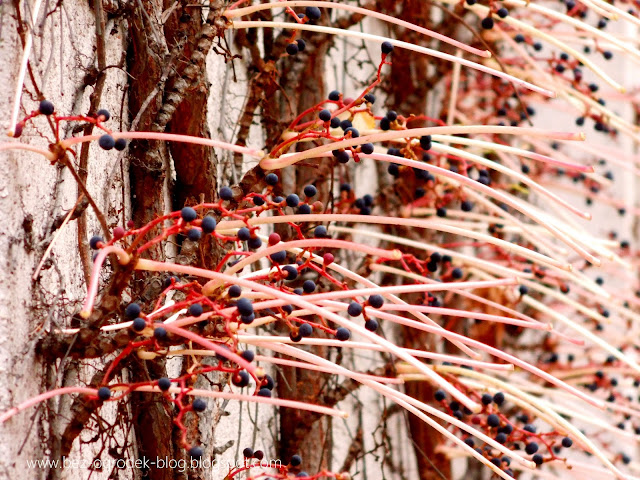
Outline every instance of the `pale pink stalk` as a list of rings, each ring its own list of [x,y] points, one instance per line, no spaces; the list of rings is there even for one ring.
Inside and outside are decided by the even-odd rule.
[[[538,322],[523,321],[507,317],[471,311],[467,311],[447,308],[425,306],[419,305],[407,305],[403,306],[391,305],[384,305],[380,310],[391,311],[418,311],[430,314],[442,315],[467,318],[490,321],[498,323],[509,324],[533,329],[552,330],[552,325]],[[373,309],[370,306],[365,308],[367,313]]]
[[[422,413],[424,411],[461,429],[473,435],[517,461],[527,468],[535,468],[535,464],[523,458],[516,453],[499,444],[493,439],[467,424],[441,411],[405,394],[386,386],[370,380],[358,380],[354,379],[385,396],[417,416],[430,425],[443,433],[447,432],[453,441],[475,452],[456,436],[452,435],[443,427]],[[333,366],[344,375],[351,377],[351,372],[345,368],[334,364],[327,360],[311,353],[302,351],[286,345],[274,345],[273,350],[319,365]],[[503,472],[497,467],[493,469],[496,473]],[[492,465],[480,454],[479,458]]]
[[[554,385],[569,392],[594,406],[602,409],[606,408],[605,402],[592,397],[536,367],[515,357],[503,351],[456,333],[445,330],[446,331],[439,330],[427,325],[395,315],[379,311],[372,312],[370,314],[377,317],[388,320],[441,336],[454,338],[460,341],[499,358],[501,358],[515,365],[536,375]]]
[[[218,354],[239,365],[246,370],[255,378],[257,377],[256,366],[230,350],[219,345],[204,338],[199,335],[171,324],[163,323],[156,323],[155,326],[164,328],[168,332],[175,334],[199,344],[206,348],[211,350]]]
[[[600,260],[592,255],[585,249],[578,244],[566,234],[551,224],[541,217],[532,209],[526,208],[525,204],[516,201],[511,197],[500,191],[484,185],[470,178],[440,167],[426,163],[385,154],[361,155],[375,160],[389,162],[403,165],[427,171],[453,179],[458,182],[503,202],[524,214],[540,225],[544,227],[554,235],[568,245],[589,262],[597,266],[601,264]],[[576,213],[581,214],[580,210],[575,210]]]
[[[294,0],[292,1],[284,1],[254,5],[249,7],[240,8],[232,10],[227,10],[222,14],[230,19],[247,15],[260,10],[286,7],[305,6],[313,6],[334,9],[339,9],[349,11],[374,18],[400,26],[406,29],[415,31],[422,34],[436,39],[476,55],[487,58],[491,58],[491,53],[486,50],[480,50],[441,34],[419,26],[379,12],[351,5],[336,3],[325,1]]]
[[[154,132],[113,132],[111,135],[115,138],[156,140],[196,144],[217,148],[221,148],[259,158],[264,157],[264,152],[254,149],[221,141],[179,134],[173,134]],[[68,148],[74,144],[97,140],[99,139],[101,135],[86,135],[88,136],[72,137],[61,141],[60,144],[63,148]]]
[[[306,159],[318,157],[322,153],[328,153],[335,149],[347,148],[367,143],[387,141],[406,138],[417,138],[427,135],[435,135],[492,134],[515,135],[530,137],[540,137],[552,140],[568,140],[583,141],[586,136],[582,133],[557,132],[534,128],[482,125],[474,125],[468,126],[457,125],[453,126],[429,127],[400,130],[382,131],[372,134],[325,144],[302,152],[283,155],[277,158],[265,157],[260,162],[261,167],[267,170],[280,169]]]
[[[424,366],[421,362],[402,351],[393,343],[367,330],[363,327],[340,316],[315,305],[305,300],[303,296],[288,294],[267,286],[240,278],[208,270],[187,266],[160,262],[144,259],[139,259],[135,269],[151,271],[163,271],[190,274],[201,277],[224,281],[229,284],[235,284],[285,300],[290,304],[305,308],[322,317],[343,327],[349,328],[371,341],[384,346],[389,352],[416,367],[436,384],[448,392],[461,403],[472,411],[477,411],[481,409],[480,405],[470,399],[439,375]]]
[[[382,352],[388,352],[385,348],[379,345],[365,342],[351,341],[342,341],[331,339],[309,337],[301,339],[299,342],[294,342],[287,336],[269,336],[261,335],[239,334],[238,338],[240,342],[258,346],[265,348],[270,348],[274,344],[327,346],[367,350]],[[514,370],[514,366],[508,363],[500,364],[475,360],[444,354],[440,354],[422,350],[406,348],[401,349],[416,358],[422,358],[444,362],[449,362],[454,364],[465,365],[480,369],[497,371],[502,372],[510,372]],[[331,373],[340,374],[332,370]]]
[[[97,293],[100,276],[99,274],[105,259],[109,254],[114,253],[117,255],[120,265],[124,265],[128,264],[131,258],[127,252],[121,248],[116,246],[108,246],[101,249],[96,258],[93,264],[89,289],[86,299],[81,312],[80,311],[80,316],[85,319],[89,317],[93,308]]]
[[[314,32],[332,34],[341,37],[350,37],[365,40],[373,41],[378,43],[389,42],[395,46],[401,48],[430,56],[455,63],[459,63],[463,65],[513,83],[519,86],[541,94],[547,97],[554,98],[555,92],[537,86],[526,81],[506,73],[469,60],[428,48],[397,40],[353,30],[348,30],[329,27],[289,22],[255,21],[233,21],[231,25],[232,29],[265,28],[280,28],[311,31]]]
[[[296,240],[287,242],[281,242],[254,253],[244,258],[235,265],[225,270],[225,274],[230,275],[242,270],[246,266],[274,253],[295,248],[307,248],[311,247],[318,248],[338,248],[346,250],[358,251],[370,255],[386,259],[399,260],[402,256],[401,250],[388,250],[348,241],[343,240],[315,238],[313,239]]]
[[[44,156],[51,162],[53,162],[56,160],[56,156],[52,152],[33,146],[29,144],[19,143],[14,143],[9,142],[5,143],[0,143],[0,151],[7,150],[24,150],[34,152]]]
[[[65,387],[56,389],[43,393],[31,398],[24,402],[0,415],[0,425],[16,414],[32,406],[51,398],[65,394],[80,393],[91,395],[97,395],[98,390],[94,388],[78,387]]]
[[[314,412],[326,415],[335,416],[344,418],[348,418],[348,413],[327,407],[303,402],[278,398],[265,397],[254,395],[245,395],[232,392],[226,392],[198,389],[183,390],[179,387],[171,387],[168,391],[175,394],[184,393],[192,396],[218,398],[223,399],[260,403]],[[163,392],[156,386],[141,386],[134,389],[134,391],[159,393]]]
[[[277,365],[282,365],[291,367],[300,368],[312,371],[317,371],[327,373],[334,373],[333,370],[328,367],[323,367],[312,364],[311,363],[289,360],[281,358],[259,355],[255,355],[255,361],[261,361]],[[385,377],[357,372],[353,372],[354,378],[371,380],[387,384],[403,384],[404,380],[397,378]]]
[[[432,229],[465,236],[496,245],[542,264],[563,270],[571,271],[573,265],[559,261],[518,245],[496,238],[492,236],[450,226],[435,222],[427,222],[423,220],[371,215],[345,214],[296,214],[271,217],[255,217],[248,220],[250,226],[265,224],[324,222],[345,222],[390,225],[400,225],[426,229]],[[222,230],[229,228],[238,228],[245,225],[243,221],[233,220],[229,221],[221,221],[218,226]]]

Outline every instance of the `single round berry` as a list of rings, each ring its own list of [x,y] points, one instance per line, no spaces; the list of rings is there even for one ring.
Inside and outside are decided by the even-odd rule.
[[[196,446],[189,448],[189,454],[191,458],[198,459],[202,458],[202,457],[204,453],[201,447]]]
[[[104,242],[104,238],[101,236],[93,236],[90,240],[89,244],[91,249],[95,250],[99,248],[99,244]]]
[[[207,216],[202,219],[201,227],[203,232],[207,234],[213,233],[217,225],[217,223],[215,219],[211,216]]]
[[[227,201],[231,200],[233,197],[233,193],[230,187],[225,186],[221,188],[219,192],[219,196],[222,200]]]
[[[255,315],[253,312],[252,314],[245,316],[246,315],[241,315],[240,317],[240,321],[244,324],[251,324],[255,319]]]
[[[237,301],[236,306],[240,315],[248,316],[254,313],[254,310],[252,302],[249,299],[245,298],[241,298]]]
[[[382,53],[386,55],[391,53],[394,49],[394,46],[391,42],[387,41],[386,41],[381,44],[381,49]]]
[[[259,206],[261,206],[265,204],[265,201],[262,197],[258,196],[254,196],[252,200],[253,200],[254,205]]]
[[[487,393],[484,393],[481,398],[481,402],[485,405],[490,405],[493,401],[493,396]]]
[[[111,396],[111,392],[109,388],[110,387],[103,386],[98,389],[98,393],[97,393],[100,400],[104,401],[108,400]]]
[[[237,235],[238,239],[241,241],[247,241],[251,238],[251,234],[250,230],[246,227],[243,227],[238,230]]]
[[[265,181],[267,184],[272,186],[277,184],[279,180],[278,176],[274,173],[270,173],[265,176]]]
[[[162,327],[158,327],[154,329],[154,337],[159,340],[165,339],[167,336],[167,330],[164,328]]]
[[[531,442],[526,445],[525,450],[527,454],[532,455],[536,453],[538,451],[539,447],[537,443],[535,442]]]
[[[262,388],[258,391],[257,395],[263,397],[270,398],[272,395],[272,391],[266,388]]]
[[[304,189],[304,193],[307,198],[309,198],[314,197],[317,193],[317,188],[313,185],[307,185]]]
[[[188,230],[187,235],[188,239],[192,241],[198,241],[201,237],[201,232],[198,228],[193,228]]]
[[[321,15],[321,11],[318,7],[310,6],[305,8],[305,13],[308,18],[313,21],[320,19]]]
[[[158,386],[161,391],[168,391],[171,386],[171,382],[169,378],[163,377],[158,380]]]
[[[243,456],[246,458],[253,458],[254,454],[254,450],[249,447],[243,449]]]
[[[502,7],[497,10],[497,13],[500,18],[506,18],[509,14],[508,8]]]
[[[134,303],[129,304],[125,309],[125,316],[130,319],[134,319],[138,317],[141,313],[141,309],[140,305],[134,302]]]
[[[336,338],[340,341],[346,341],[350,339],[351,335],[350,331],[346,328],[342,327],[339,327],[336,331]]]
[[[568,448],[570,448],[573,444],[573,443],[572,439],[568,437],[564,437],[561,442],[563,447]]]
[[[233,376],[232,379],[232,383],[236,386],[241,388],[245,387],[249,384],[250,378],[249,374],[245,371],[243,370],[238,373],[238,374]]]
[[[108,134],[105,134],[99,137],[98,143],[101,148],[105,150],[110,150],[114,148],[115,146],[115,140],[112,136]]]
[[[286,251],[282,250],[269,255],[269,257],[272,262],[280,264],[286,261],[286,257],[287,255]],[[288,280],[292,280],[292,278],[287,278]]]
[[[434,397],[436,401],[444,401],[446,397],[446,393],[443,390],[439,389],[434,393]]]
[[[473,208],[473,206],[472,202],[468,200],[464,200],[461,204],[461,210],[465,212],[470,212]]]
[[[534,454],[536,455],[533,455],[532,459],[536,465],[542,465],[544,461],[543,457],[539,454]]]
[[[374,308],[381,308],[384,304],[384,298],[380,295],[376,294],[369,296],[368,303]]]
[[[42,100],[39,104],[39,109],[38,109],[40,113],[48,116],[49,115],[53,114],[55,109],[53,103],[47,100]]]
[[[262,460],[264,457],[264,452],[260,450],[258,450],[254,452],[253,458],[257,459],[258,460]]]
[[[369,155],[373,153],[374,151],[374,147],[373,143],[367,143],[362,145],[361,146],[361,152],[364,154]]]
[[[263,380],[264,385],[262,386],[270,390],[274,389],[275,383],[273,379],[270,375],[266,374]]]
[[[194,221],[197,217],[197,212],[191,207],[184,207],[181,211],[181,215],[182,219],[186,222],[190,222]]]
[[[291,457],[289,464],[294,467],[300,466],[302,462],[302,458],[298,455],[296,454]]]
[[[254,250],[260,248],[262,245],[262,241],[259,237],[255,236],[257,237],[252,237],[249,239],[247,244],[249,248]]]
[[[104,109],[97,110],[96,117],[103,117],[101,121],[103,121],[104,122],[109,120],[110,118],[110,113],[108,110]]]
[[[228,294],[231,298],[236,298],[240,296],[242,292],[242,290],[240,286],[237,285],[233,285],[229,287]]]
[[[196,303],[191,305],[188,309],[188,313],[190,316],[197,317],[203,314],[203,308],[201,304],[200,303]]]
[[[295,55],[299,52],[299,48],[297,42],[293,42],[295,43],[290,43],[287,45],[286,50],[287,54],[291,55]]]
[[[432,146],[432,139],[430,135],[425,135],[427,136],[422,136],[420,139],[420,145],[423,150],[430,150]]]
[[[330,127],[334,129],[339,128],[340,126],[341,121],[340,120],[338,117],[333,117],[330,122]]]
[[[198,398],[193,400],[192,406],[193,410],[197,412],[201,412],[205,411],[207,407],[207,403],[203,400]]]
[[[299,335],[302,337],[309,337],[313,332],[313,328],[310,324],[306,323],[305,323],[300,326],[299,331]]]
[[[386,131],[390,129],[391,127],[390,121],[387,117],[383,117],[380,121],[379,126],[381,130]]]
[[[376,98],[374,94],[369,93],[363,96],[364,100],[368,102],[369,103],[374,104],[376,100]]]
[[[493,397],[493,401],[499,406],[500,406],[504,403],[505,399],[505,397],[504,393],[500,392],[497,392]]]
[[[119,138],[115,140],[114,148],[118,151],[123,151],[127,146],[127,140],[123,138]]]
[[[331,91],[328,96],[328,99],[334,101],[338,101],[340,98],[340,92],[336,90],[332,91]]]
[[[494,20],[490,17],[486,17],[482,19],[481,24],[482,28],[488,30],[493,28],[494,24]]]
[[[132,325],[133,330],[137,332],[140,332],[145,329],[147,325],[145,320],[143,318],[137,317],[139,318],[134,319]]]
[[[452,270],[451,275],[453,279],[458,280],[462,278],[463,276],[463,272],[461,268],[457,267]]]
[[[312,293],[316,288],[316,283],[312,280],[306,280],[303,284],[302,288],[305,293]]]
[[[352,127],[353,126],[351,121],[347,119],[341,121],[340,126],[341,129],[346,131],[347,129]]]
[[[377,321],[373,319],[370,319],[366,321],[364,326],[366,330],[373,332],[377,331],[379,325]]]
[[[318,225],[314,230],[314,237],[317,238],[325,238],[328,236],[328,232],[325,226],[321,225]]]
[[[345,135],[349,133],[350,133],[352,138],[358,138],[359,136],[359,131],[355,128],[351,126],[345,129]]]
[[[311,207],[307,204],[303,204],[298,208],[297,213],[302,214],[310,214],[311,212]]]
[[[288,206],[293,208],[298,206],[300,202],[299,196],[295,194],[291,194],[286,197],[286,202]]]
[[[241,352],[240,356],[248,362],[252,362],[253,361],[255,357],[255,353],[251,350],[246,350],[242,352]]]
[[[363,309],[361,305],[357,302],[356,303],[355,301],[350,303],[347,309],[347,313],[351,316],[355,317],[360,315],[362,313]]]
[[[282,269],[285,273],[286,271],[286,275],[285,279],[289,281],[295,280],[298,276],[298,270],[294,267],[290,265],[289,265],[282,267]]]
[[[487,425],[494,428],[499,426],[500,424],[500,420],[497,414],[490,414],[487,418]]]
[[[320,111],[318,117],[324,122],[329,122],[331,119],[331,113],[329,110],[325,109],[324,109]]]

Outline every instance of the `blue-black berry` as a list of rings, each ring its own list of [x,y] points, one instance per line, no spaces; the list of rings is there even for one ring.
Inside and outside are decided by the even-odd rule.
[[[394,51],[394,46],[391,42],[387,41],[386,41],[381,44],[381,50],[384,55],[389,54]]]
[[[193,410],[197,412],[202,412],[206,410],[207,406],[206,402],[203,400],[198,398],[193,400],[192,406]]]
[[[104,240],[102,236],[93,236],[90,240],[89,244],[91,249],[95,250],[99,248],[98,244],[104,242]]]
[[[197,212],[191,207],[184,207],[181,211],[181,215],[182,219],[186,222],[190,222],[194,221],[197,217]]]
[[[268,185],[272,185],[272,186],[277,184],[279,179],[278,180],[278,176],[274,173],[270,173],[265,176],[265,181]]]
[[[254,311],[252,303],[249,299],[245,298],[240,298],[237,302],[236,306],[240,314],[246,316],[252,315]]]
[[[340,341],[346,341],[350,339],[351,335],[350,331],[346,328],[342,327],[339,327],[336,331],[336,338]]]
[[[208,234],[213,233],[215,229],[217,224],[216,220],[213,217],[209,216],[205,216],[202,221],[201,226],[203,232]],[[258,198],[260,197],[255,197]]]
[[[104,401],[108,400],[111,396],[111,392],[109,388],[110,387],[103,386],[98,389],[98,396],[100,400]]]
[[[223,200],[227,201],[232,199],[233,197],[233,193],[230,187],[225,186],[220,189],[219,194],[220,198]]]
[[[169,378],[163,377],[158,380],[158,386],[160,390],[165,391],[169,390],[171,386],[171,382]]]
[[[48,116],[49,115],[53,114],[55,108],[54,107],[53,103],[47,100],[42,100],[39,105],[39,111],[40,113]]]
[[[200,303],[196,303],[191,305],[188,309],[188,313],[190,316],[197,317],[203,314],[203,308],[201,304]]]
[[[361,314],[363,310],[362,306],[357,302],[354,301],[349,304],[347,311],[347,313],[351,316],[355,317]]]
[[[139,316],[141,312],[141,308],[139,304],[135,303],[130,303],[125,309],[125,316],[130,319],[134,319],[138,317]]]
[[[98,141],[100,147],[105,150],[110,150],[114,148],[115,146],[115,140],[112,136],[108,134],[101,135]]]
[[[108,121],[110,118],[110,113],[108,110],[104,109],[97,110],[96,117],[103,117],[102,121]]]
[[[140,332],[145,329],[147,325],[145,320],[143,318],[137,317],[139,318],[134,319],[132,325],[133,330],[137,332]]]

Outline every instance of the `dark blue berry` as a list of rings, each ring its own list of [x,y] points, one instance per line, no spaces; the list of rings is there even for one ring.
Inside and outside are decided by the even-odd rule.
[[[363,96],[364,100],[368,102],[369,103],[374,104],[376,100],[376,98],[374,94],[369,93]]]
[[[209,216],[205,216],[202,221],[201,226],[203,232],[208,234],[212,233],[215,229],[217,224],[216,220],[213,217]]]
[[[270,255],[269,256],[272,262],[277,263],[283,263],[286,259],[286,251],[282,250],[274,253]]]
[[[351,316],[355,317],[361,314],[363,310],[362,306],[357,302],[354,301],[349,304],[347,311],[347,313]]]
[[[105,150],[110,150],[114,148],[115,146],[115,140],[112,136],[108,134],[101,135],[98,141],[100,147]]]
[[[328,235],[327,228],[321,225],[317,226],[314,230],[314,237],[319,238],[326,238]]]
[[[532,455],[536,453],[538,451],[539,447],[537,443],[535,442],[530,442],[532,443],[528,443],[525,448],[525,452],[530,455]]]
[[[498,9],[497,13],[500,18],[505,18],[507,17],[509,13],[508,9],[502,7]]]
[[[379,326],[377,321],[373,319],[370,319],[365,322],[365,329],[369,330],[367,331],[375,332],[378,328]]]
[[[311,293],[316,290],[316,285],[314,281],[312,280],[306,280],[303,284],[302,288],[305,293]]]
[[[246,350],[242,352],[241,352],[240,356],[245,360],[248,362],[252,362],[253,361],[255,357],[255,353],[251,350]]]
[[[236,285],[233,285],[229,287],[228,293],[231,298],[236,298],[240,296],[242,292],[242,290],[240,286]]]
[[[197,317],[203,314],[203,308],[201,304],[197,303],[191,305],[188,310],[188,313],[190,316]]]
[[[308,198],[314,197],[317,193],[317,189],[315,186],[311,185],[307,185],[306,187],[305,185],[304,192],[305,196]]]
[[[104,242],[104,240],[102,236],[93,236],[90,240],[89,244],[91,249],[95,249],[93,250],[99,249],[98,244]]]
[[[262,240],[258,237],[257,236],[255,237],[251,237],[248,241],[247,245],[249,248],[254,250],[260,248],[262,244]]]
[[[187,235],[188,239],[192,241],[198,241],[201,237],[201,232],[200,230],[196,228],[191,228],[193,229],[188,230]]]
[[[500,424],[500,420],[497,414],[490,414],[487,418],[487,425],[494,428],[499,426]]]
[[[294,467],[301,465],[302,461],[301,457],[298,455],[293,455],[290,460],[289,464]]]
[[[313,334],[313,327],[309,324],[305,323],[300,326],[299,331],[299,335],[302,337],[307,337]]]
[[[236,306],[238,310],[241,315],[247,316],[251,315],[254,311],[252,303],[249,299],[245,298],[240,298],[237,302]]]
[[[125,316],[130,319],[133,319],[138,318],[141,312],[141,308],[139,304],[135,303],[130,303],[125,309]]]
[[[361,152],[367,155],[372,154],[374,151],[374,147],[373,143],[368,143],[361,145]]]
[[[137,317],[139,318],[134,319],[132,325],[133,330],[137,332],[140,332],[146,328],[146,322],[143,318]]]
[[[197,412],[202,412],[206,410],[207,406],[206,402],[203,400],[198,398],[193,400],[192,406],[193,410]]]
[[[101,117],[99,116],[105,117],[101,120],[104,121],[108,121],[110,118],[110,112],[107,110],[105,109],[101,109],[97,111],[96,116],[97,117]]]
[[[227,201],[232,199],[233,197],[233,193],[230,187],[225,186],[220,189],[219,193],[219,197],[223,200]]]
[[[296,55],[299,51],[298,44],[294,42],[295,43],[289,43],[286,48],[286,52],[290,55]]]
[[[98,389],[98,393],[97,393],[100,400],[104,401],[108,400],[111,396],[111,392],[109,388],[110,387],[103,386]]]
[[[200,459],[203,455],[204,453],[201,447],[196,446],[189,448],[189,453],[190,457],[196,459]]]
[[[261,388],[258,392],[258,396],[270,398],[272,394],[271,390],[265,388]]]
[[[446,393],[443,390],[439,389],[434,393],[434,397],[436,401],[444,401],[446,397]]]
[[[171,382],[169,378],[163,377],[158,380],[158,386],[160,390],[165,391],[169,390],[171,386]]]
[[[42,100],[39,104],[39,111],[40,113],[48,116],[49,115],[53,114],[55,108],[54,107],[53,103],[47,100]]]
[[[118,151],[122,151],[126,148],[127,144],[127,140],[123,138],[119,138],[115,141],[114,148]]]
[[[293,208],[298,206],[300,202],[299,196],[295,194],[291,194],[286,197],[286,202],[288,206]]]
[[[343,327],[339,327],[336,331],[336,338],[340,341],[347,341],[351,337],[351,333],[348,329]]]
[[[238,239],[241,241],[246,241],[250,239],[251,238],[251,234],[250,230],[246,227],[243,227],[238,230],[237,235]]]
[[[318,116],[323,122],[327,122],[331,120],[331,113],[329,110],[325,109],[324,109],[320,111]]]
[[[310,20],[318,20],[321,16],[321,12],[319,8],[314,6],[310,6],[305,8],[305,13]]]
[[[384,298],[380,295],[376,294],[369,296],[368,303],[374,308],[381,308],[384,304]]]
[[[494,20],[490,17],[486,17],[482,19],[481,24],[482,28],[485,29],[492,29],[494,25]]]
[[[333,91],[328,94],[328,99],[334,101],[338,101],[340,98],[340,92],[336,90]]]
[[[391,125],[390,126],[390,121],[387,117],[383,117],[380,121],[379,126],[381,130],[386,131],[390,129]]]
[[[156,327],[154,330],[154,337],[159,340],[164,340],[167,336],[167,331],[165,328],[161,327]]]
[[[568,437],[564,437],[561,442],[563,447],[568,448],[570,448],[573,444],[573,443],[572,439]]]
[[[333,117],[330,122],[331,129],[332,128],[339,128],[341,120],[337,117]]]
[[[394,46],[391,42],[387,41],[386,41],[381,44],[381,50],[384,55],[389,54],[394,51]]]
[[[246,371],[242,370],[236,375],[232,377],[232,382],[235,386],[240,387],[245,387],[249,384],[250,378],[249,374]]]
[[[270,173],[265,176],[265,181],[268,185],[272,185],[272,186],[277,184],[279,180],[277,175],[274,173]]]
[[[294,267],[290,265],[286,265],[281,269],[287,273],[286,280],[290,281],[295,280],[298,276],[298,270]]]
[[[306,42],[302,39],[297,39],[296,41],[299,53],[305,50],[306,48]]]

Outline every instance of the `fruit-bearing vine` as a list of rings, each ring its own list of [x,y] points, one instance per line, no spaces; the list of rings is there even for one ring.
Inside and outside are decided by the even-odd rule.
[[[354,465],[367,454],[360,439],[352,443],[343,467],[314,458],[318,419],[350,417],[352,392],[366,388],[407,418],[407,429],[414,442],[419,479],[451,478],[451,462],[471,458],[496,478],[636,478],[638,465],[624,443],[636,442],[640,434],[637,265],[635,243],[613,231],[601,237],[593,231],[592,206],[610,209],[615,220],[638,214],[638,208],[616,197],[614,172],[637,176],[637,158],[615,142],[639,140],[636,119],[618,113],[623,102],[638,112],[637,92],[606,64],[619,56],[637,62],[640,52],[621,29],[640,27],[637,3],[622,1],[399,1],[345,2],[305,1],[242,2],[178,5],[165,12],[164,36],[186,62],[162,72],[154,64],[146,81],[138,60],[151,53],[140,45],[149,21],[141,6],[108,7],[96,2],[96,21],[104,31],[106,14],[131,23],[131,118],[116,126],[96,87],[90,108],[80,115],[66,112],[32,84],[37,100],[23,96],[25,75],[31,72],[32,31],[26,32],[8,138],[0,148],[44,157],[43,167],[69,170],[78,187],[78,201],[57,227],[77,219],[87,292],[63,325],[48,325],[38,338],[38,354],[46,361],[100,359],[101,367],[87,383],[49,389],[0,413],[0,425],[53,398],[72,395],[74,417],[51,456],[70,454],[74,439],[110,404],[122,415],[142,400],[157,402],[165,435],[193,472],[217,454],[201,438],[196,424],[224,401],[266,405],[281,411],[277,465],[262,462],[270,453],[243,445],[243,465],[228,468],[221,479],[366,478]],[[222,55],[230,72],[242,63],[253,74],[234,141],[220,141],[192,111],[206,104],[205,59],[209,53]],[[132,205],[126,220],[104,213],[92,195],[86,168],[89,145],[131,161]],[[361,73],[342,89],[303,70],[320,72],[339,44],[360,61]],[[157,185],[173,174],[177,187],[171,208],[153,212]],[[211,169],[211,149],[223,152],[233,176]],[[156,436],[140,444],[140,452],[160,451],[163,439]],[[104,81],[104,39],[98,42],[99,82]],[[101,231],[87,232],[86,209],[94,213]],[[251,143],[250,129],[262,126],[265,144]],[[48,148],[28,140],[48,128]],[[166,362],[181,358],[180,373],[170,374]],[[346,362],[349,354],[367,353],[368,362]],[[554,120],[574,115],[575,125]],[[595,135],[608,142],[601,146],[590,141]],[[295,87],[309,90],[291,99]],[[262,125],[251,124],[260,110]]]

